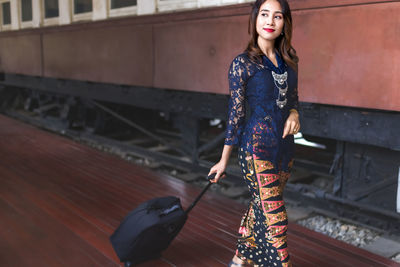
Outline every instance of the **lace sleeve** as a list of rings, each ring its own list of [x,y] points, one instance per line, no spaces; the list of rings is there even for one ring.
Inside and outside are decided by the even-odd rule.
[[[294,109],[297,111],[299,111],[298,93],[298,74],[299,73],[295,72],[296,76],[295,84],[293,89],[288,95],[289,106],[289,110]]]
[[[230,96],[229,102],[228,117],[226,132],[225,145],[237,145],[244,126],[245,118],[245,84],[247,79],[247,75],[244,58],[238,55],[232,62],[229,69],[228,76]]]

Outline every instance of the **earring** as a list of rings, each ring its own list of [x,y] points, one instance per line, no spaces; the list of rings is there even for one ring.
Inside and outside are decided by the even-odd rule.
[[[282,30],[281,35],[284,35],[284,32]]]

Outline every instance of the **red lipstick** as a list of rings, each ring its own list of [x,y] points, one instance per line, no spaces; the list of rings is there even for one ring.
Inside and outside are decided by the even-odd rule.
[[[271,33],[275,31],[274,29],[264,28],[264,30]]]

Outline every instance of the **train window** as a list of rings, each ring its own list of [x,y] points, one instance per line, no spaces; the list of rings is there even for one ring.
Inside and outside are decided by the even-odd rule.
[[[109,6],[109,17],[127,16],[132,15],[137,15],[137,0],[108,0]]]
[[[21,0],[21,18],[23,22],[28,21],[32,21],[32,0]]]
[[[44,0],[45,18],[51,18],[58,17],[59,15],[59,11],[58,0]]]
[[[11,15],[10,2],[6,2],[2,3],[2,16],[3,18],[2,23],[3,25],[7,25],[11,24]]]
[[[121,8],[125,7],[136,6],[137,4],[137,0],[111,0],[111,9]]]
[[[92,0],[74,0],[74,14],[79,14],[83,13],[92,12]]]

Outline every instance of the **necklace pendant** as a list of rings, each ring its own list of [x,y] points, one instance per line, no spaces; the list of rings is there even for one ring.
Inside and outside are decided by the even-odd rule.
[[[281,109],[283,109],[287,103],[287,99],[285,99],[281,101],[278,99],[276,101],[277,106]]]
[[[286,72],[282,74],[278,74],[273,71],[271,71],[272,73],[272,75],[275,81],[279,83],[281,85],[283,85],[287,80],[287,72],[285,71]]]
[[[274,81],[275,85],[278,89],[279,91],[279,95],[277,100],[276,98],[276,103],[279,108],[282,109],[284,108],[287,102],[286,95],[288,88],[287,79],[288,75],[286,71],[282,74],[278,74],[273,71],[271,71]],[[285,85],[283,89],[281,86],[286,83],[286,87]],[[283,98],[284,96],[284,100],[280,100],[281,95]],[[279,84],[280,86],[277,85]]]

